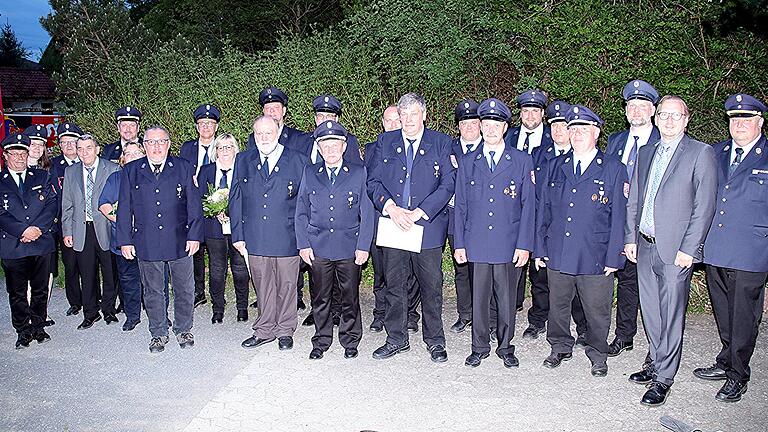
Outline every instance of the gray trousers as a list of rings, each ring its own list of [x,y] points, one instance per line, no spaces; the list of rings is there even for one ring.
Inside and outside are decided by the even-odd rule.
[[[585,353],[593,364],[606,364],[608,345],[607,341],[611,320],[611,310],[613,298],[613,276],[597,275],[571,275],[562,273],[556,270],[547,269],[547,274],[549,286],[549,307],[547,333],[547,340],[550,344],[553,353],[571,353],[575,340],[570,331],[573,297],[578,293],[582,306],[587,325]]]
[[[249,263],[252,280],[256,290],[260,315],[253,324],[254,336],[258,338],[268,339],[292,336],[296,329],[298,317],[297,312],[297,297],[296,282],[298,277],[300,256],[286,257],[272,257],[249,255]]]
[[[190,331],[193,324],[194,282],[192,257],[186,256],[172,261],[149,261],[139,260],[139,269],[144,291],[144,303],[149,322],[149,329],[152,337],[168,336],[168,324],[167,305],[165,297],[165,266],[168,265],[170,271],[174,313],[173,326],[174,335]]]
[[[692,268],[683,269],[672,264],[666,264],[661,260],[655,244],[650,244],[641,237],[638,246],[638,258],[637,271],[640,302],[644,326],[650,345],[650,351],[653,367],[657,375],[657,381],[667,385],[672,385],[680,363],[686,310],[689,298]]]

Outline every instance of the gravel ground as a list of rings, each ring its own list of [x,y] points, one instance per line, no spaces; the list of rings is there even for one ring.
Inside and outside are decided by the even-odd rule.
[[[720,345],[712,316],[694,315],[688,318],[682,364],[667,404],[651,410],[638,404],[645,388],[626,381],[642,362],[648,345],[643,337],[635,337],[635,349],[609,361],[608,378],[593,378],[589,372],[589,362],[581,349],[574,352],[574,359],[551,371],[540,366],[550,349],[545,339],[523,341],[519,337],[527,324],[524,312],[518,315],[516,343],[520,368],[508,370],[493,355],[475,370],[462,365],[470,350],[470,333],[454,334],[447,330],[448,363],[437,365],[430,362],[419,332],[411,337],[411,351],[380,362],[370,357],[386,336],[365,330],[358,359],[344,360],[342,348],[336,343],[321,361],[309,361],[311,329],[299,326],[292,351],[279,351],[275,343],[252,350],[240,349],[240,342],[250,335],[249,324],[236,322],[231,300],[223,325],[211,326],[209,305],[197,308],[195,315],[195,347],[184,351],[172,340],[163,354],[149,354],[146,318],[133,333],[122,332],[119,323],[107,327],[102,320],[86,331],[75,330],[83,316],[64,317],[67,306],[63,290],[56,289],[49,309],[56,325],[50,328],[51,342],[17,351],[6,296],[0,297],[0,380],[6,389],[0,395],[0,430],[7,431],[374,431],[648,431],[665,430],[657,420],[666,414],[707,431],[766,431],[768,418],[768,337],[763,323],[752,363],[752,380],[743,401],[729,405],[713,400],[721,384],[698,380],[690,373],[694,367],[711,364]],[[444,323],[447,329],[455,319],[453,289],[447,287]],[[369,289],[362,294],[365,329],[369,323],[372,301]]]

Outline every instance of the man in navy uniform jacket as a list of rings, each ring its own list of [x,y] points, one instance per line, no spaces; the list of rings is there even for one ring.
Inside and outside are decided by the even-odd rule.
[[[166,265],[170,271],[174,296],[174,309],[173,330],[181,349],[195,345],[192,333],[194,289],[192,256],[198,249],[204,235],[201,198],[198,189],[193,182],[194,167],[183,159],[168,154],[171,143],[169,133],[163,127],[155,126],[145,130],[143,142],[148,155],[124,166],[121,176],[116,229],[117,242],[125,259],[138,259],[144,293],[144,302],[149,321],[149,329],[152,337],[149,347],[151,352],[162,352],[168,340],[168,320],[164,289],[165,285]]]
[[[0,198],[3,202],[0,208],[0,258],[5,277],[9,300],[12,324],[18,335],[16,349],[27,347],[33,339],[42,344],[51,338],[44,330],[47,310],[49,267],[51,262],[50,255],[54,249],[54,233],[57,214],[57,199],[47,171],[27,167],[28,150],[30,142],[28,137],[22,134],[11,134],[2,143],[6,165],[0,173]],[[31,288],[30,300],[27,296],[28,286]]]
[[[458,263],[473,262],[472,316],[472,351],[465,361],[466,366],[475,367],[490,353],[489,327],[496,328],[498,344],[496,352],[507,368],[517,367],[519,363],[511,343],[515,327],[517,280],[534,247],[535,208],[534,169],[531,156],[505,145],[503,138],[511,115],[506,105],[498,99],[492,98],[482,102],[477,110],[482,121],[483,143],[475,156],[467,157],[460,163],[456,180],[454,254]],[[491,296],[497,300],[497,322],[491,325],[489,315]]]
[[[620,158],[626,167],[630,181],[634,172],[639,149],[648,144],[654,145],[660,140],[659,130],[652,124],[652,118],[655,113],[655,105],[658,101],[659,95],[655,88],[643,80],[633,80],[626,84],[623,90],[623,97],[626,103],[625,114],[630,128],[611,134],[608,138],[606,153]],[[616,318],[615,337],[609,346],[609,357],[617,356],[624,350],[633,350],[633,339],[637,332],[637,325],[639,301],[639,295],[637,277],[637,267],[635,263],[627,261],[624,268],[615,273],[618,279],[616,304]]]
[[[550,306],[548,320],[547,339],[551,346],[551,354],[543,361],[544,367],[553,368],[572,357],[574,341],[570,331],[571,304],[576,293],[580,297],[587,323],[586,344],[585,351],[592,364],[591,371],[593,376],[602,377],[608,374],[607,360],[608,345],[606,340],[609,329],[613,292],[613,273],[624,265],[623,247],[626,206],[629,187],[625,168],[618,159],[604,154],[596,145],[603,121],[587,107],[573,105],[566,115],[573,152],[550,161],[545,174],[538,180],[544,182],[536,218],[536,267],[547,267]]]
[[[394,222],[401,230],[407,231],[416,223],[424,228],[420,253],[386,247],[384,251],[387,284],[385,296],[388,304],[384,319],[387,336],[386,343],[372,353],[375,359],[389,358],[410,348],[407,329],[408,311],[408,290],[410,278],[415,277],[420,288],[423,320],[423,337],[433,362],[446,362],[447,358],[442,320],[442,272],[441,267],[442,249],[446,241],[448,220],[447,204],[454,192],[455,169],[450,162],[451,140],[447,135],[425,128],[426,108],[423,97],[410,92],[399,99],[398,106],[402,130],[383,133],[378,138],[377,149],[368,181],[368,192],[375,207]]]
[[[306,147],[306,136],[311,135],[286,125],[285,120],[288,108],[288,97],[281,89],[274,87],[269,87],[262,90],[259,95],[259,103],[262,107],[262,115],[270,117],[274,119],[278,122],[278,142],[282,145],[300,153],[305,153]],[[255,148],[255,142],[253,132],[248,135],[247,148],[249,150]]]
[[[116,141],[105,146],[101,156],[102,157],[115,163],[119,163],[124,147],[127,143],[136,142],[139,140],[138,135],[142,114],[135,106],[124,106],[115,111],[115,119],[120,138]]]
[[[359,300],[359,286],[362,266],[367,260],[373,235],[374,210],[366,191],[366,170],[362,165],[348,162],[342,158],[346,145],[347,131],[337,122],[330,120],[319,125],[314,133],[322,158],[321,162],[305,167],[296,208],[296,239],[302,261],[310,265],[314,283],[311,291],[312,309],[316,331],[312,339],[313,347],[309,359],[320,359],[330,346],[333,338],[333,323],[331,310],[334,285],[338,285],[341,295],[340,310],[339,337],[341,344],[345,349],[345,358],[357,357],[357,349],[362,333]]]
[[[768,143],[761,131],[764,121],[765,103],[745,93],[729,96],[725,103],[731,138],[715,146],[714,150],[718,160],[718,194],[715,215],[704,245],[704,259],[710,296],[722,346],[713,366],[694,369],[694,375],[702,379],[726,381],[716,395],[717,400],[728,402],[738,401],[747,389],[750,373],[749,363],[754,350],[762,315],[766,280],[768,273],[768,194]]]
[[[293,334],[297,326],[296,285],[300,260],[296,243],[294,218],[298,193],[306,159],[303,155],[280,144],[278,140],[279,123],[273,117],[261,116],[256,119],[253,125],[256,147],[238,155],[235,166],[235,176],[230,193],[229,207],[233,245],[249,262],[252,280],[256,289],[260,314],[253,326],[253,335],[241,343],[244,348],[254,348],[278,339],[279,349],[285,350],[293,348]]]

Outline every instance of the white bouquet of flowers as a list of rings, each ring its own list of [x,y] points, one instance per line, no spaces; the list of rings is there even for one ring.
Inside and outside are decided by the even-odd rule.
[[[203,208],[204,216],[211,218],[216,217],[223,213],[227,215],[228,206],[229,188],[217,189],[212,185],[208,185],[208,194],[204,197],[203,204]]]

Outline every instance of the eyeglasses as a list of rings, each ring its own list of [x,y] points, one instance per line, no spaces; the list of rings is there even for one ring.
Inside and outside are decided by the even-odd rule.
[[[169,143],[170,143],[170,139],[144,139],[143,142],[144,146],[150,146],[155,147],[165,145]]]
[[[218,146],[217,149],[219,151],[227,151],[232,150],[236,147],[233,145],[220,145],[222,146]]]
[[[217,122],[213,121],[200,121],[196,124],[200,127],[214,128],[217,124]]]
[[[136,158],[144,156],[145,155],[141,152],[125,152],[122,154],[126,157],[132,158]]]
[[[28,157],[28,152],[24,151],[8,151],[4,153],[6,154],[10,157],[20,158],[24,158]]]
[[[666,121],[667,120],[671,117],[674,121],[678,121],[682,119],[685,115],[684,113],[676,112],[659,112],[656,114],[659,119],[662,120]]]
[[[62,140],[59,142],[60,146],[65,146],[74,145],[76,144],[78,140],[76,139],[72,140]]]

